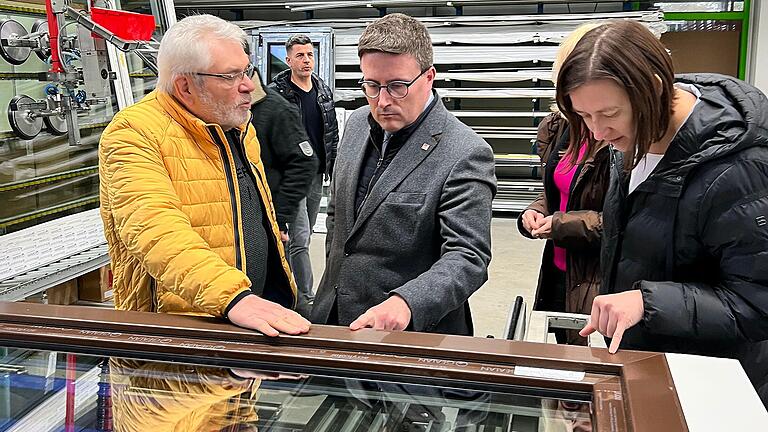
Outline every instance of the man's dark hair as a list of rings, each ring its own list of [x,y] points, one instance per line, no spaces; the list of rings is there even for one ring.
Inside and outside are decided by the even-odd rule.
[[[303,45],[312,44],[312,40],[306,35],[302,34],[296,34],[289,37],[285,44],[286,53],[290,53],[293,46],[298,45]]]
[[[378,19],[367,26],[359,38],[358,47],[358,55],[361,59],[365,53],[374,52],[382,52],[392,54],[407,54],[413,56],[422,71],[429,69],[433,64],[433,49],[430,35],[425,25],[413,17],[400,13],[393,13]]]

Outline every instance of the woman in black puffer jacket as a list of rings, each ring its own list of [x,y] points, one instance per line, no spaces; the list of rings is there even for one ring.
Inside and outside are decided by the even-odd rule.
[[[603,212],[603,231],[601,259],[603,279],[599,296],[594,300],[590,322],[580,333],[584,336],[596,330],[610,339],[610,352],[623,348],[739,358],[764,403],[768,403],[768,171],[768,99],[759,90],[737,79],[716,74],[674,75],[671,59],[662,44],[643,26],[630,20],[607,23],[587,33],[561,67],[557,88],[558,105],[571,124],[571,142],[593,135],[594,139],[611,142],[611,180]]]

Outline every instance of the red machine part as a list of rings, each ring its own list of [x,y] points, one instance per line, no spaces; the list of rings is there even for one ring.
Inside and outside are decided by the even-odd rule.
[[[51,67],[50,72],[55,73],[65,72],[60,60],[59,45],[59,31],[57,18],[53,11],[51,0],[46,0],[46,11],[49,35],[51,54]]]

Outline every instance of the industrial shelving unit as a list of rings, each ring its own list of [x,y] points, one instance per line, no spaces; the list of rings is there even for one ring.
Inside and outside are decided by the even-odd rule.
[[[550,13],[531,1],[485,1],[451,2],[453,15],[424,16],[408,10],[428,27],[433,41],[434,64],[438,72],[435,83],[436,90],[451,111],[490,143],[496,155],[499,190],[493,207],[496,212],[517,213],[524,209],[542,190],[539,178],[541,164],[535,152],[536,127],[554,101],[554,87],[551,81],[551,68],[560,42],[574,29],[584,22],[612,19],[633,19],[644,23],[658,35],[666,30],[661,11],[630,10],[623,2],[614,2],[614,10],[598,12]],[[419,1],[414,3],[399,1],[376,1],[372,2],[309,2],[283,4],[287,11],[337,13],[342,15],[320,18],[318,14],[310,14],[297,20],[246,20],[238,23],[250,32],[268,32],[277,25],[283,32],[286,25],[301,33],[304,28],[331,27],[334,31],[335,45],[333,53],[335,96],[337,107],[352,110],[367,103],[356,82],[361,78],[356,47],[358,39],[365,26],[383,13],[398,11],[397,7],[432,6],[445,6],[447,2]],[[528,6],[527,13],[501,8],[493,15],[470,15],[462,7],[467,5]],[[372,16],[348,18],[342,12],[372,8],[379,11]],[[182,1],[176,5],[197,4],[196,0]],[[269,5],[261,3],[255,7],[260,12]],[[558,2],[541,2],[553,5]]]

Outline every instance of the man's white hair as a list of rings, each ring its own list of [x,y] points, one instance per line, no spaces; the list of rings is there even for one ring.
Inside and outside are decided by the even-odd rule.
[[[169,94],[173,92],[173,82],[177,76],[199,72],[205,72],[211,67],[212,63],[210,52],[210,47],[217,42],[230,41],[239,43],[245,48],[247,44],[247,35],[240,27],[215,16],[204,14],[188,16],[179,21],[170,28],[162,38],[158,54],[158,71],[157,90]]]

